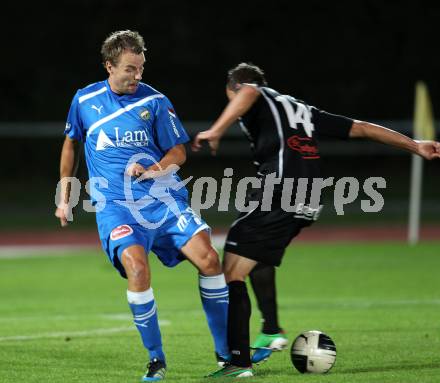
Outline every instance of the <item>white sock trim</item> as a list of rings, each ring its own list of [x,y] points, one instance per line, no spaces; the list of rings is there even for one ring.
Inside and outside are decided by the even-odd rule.
[[[129,304],[145,304],[154,300],[153,289],[150,287],[149,289],[143,292],[135,292],[127,290],[127,299]]]
[[[223,273],[215,276],[207,276],[199,275],[199,286],[204,289],[221,289],[226,287],[226,284],[224,275]]]

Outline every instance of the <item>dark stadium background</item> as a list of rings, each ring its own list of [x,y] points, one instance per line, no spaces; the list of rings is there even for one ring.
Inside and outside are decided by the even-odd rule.
[[[109,32],[120,29],[137,29],[145,38],[147,48],[144,81],[166,94],[172,101],[178,114],[192,135],[198,130],[207,128],[225,105],[224,85],[226,70],[242,61],[250,61],[264,68],[271,86],[331,112],[381,123],[411,135],[414,99],[414,85],[417,80],[427,81],[436,115],[440,99],[438,36],[439,4],[426,1],[271,1],[202,2],[198,1],[79,1],[9,3],[2,4],[2,44],[0,110],[0,180],[0,230],[58,228],[53,214],[64,119],[76,89],[107,77],[100,63],[100,44]],[[373,176],[384,176],[389,186],[385,192],[385,208],[382,214],[363,214],[358,204],[349,207],[347,217],[336,217],[330,203],[323,217],[323,222],[340,225],[357,223],[406,224],[410,167],[410,156],[377,144],[328,142],[322,146],[323,165],[325,176],[358,176],[360,180]],[[223,167],[234,167],[236,177],[252,174],[247,145],[237,128],[224,141],[218,158],[208,158],[207,152],[189,156],[182,175],[207,175],[221,178]],[[439,164],[425,164],[423,218],[426,223],[438,223]],[[235,213],[219,215],[212,210],[207,216],[213,224],[226,225]],[[75,227],[92,226],[93,215],[79,212]],[[83,160],[80,174],[84,180],[86,174]]]

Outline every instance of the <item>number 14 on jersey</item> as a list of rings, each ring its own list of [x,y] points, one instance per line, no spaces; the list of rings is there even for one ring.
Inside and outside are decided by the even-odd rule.
[[[311,113],[307,107],[303,104],[298,102],[292,97],[288,95],[281,95],[276,97],[276,101],[280,102],[285,110],[289,125],[293,129],[298,129],[297,124],[302,124],[304,130],[308,137],[312,137],[312,134],[314,130],[314,126],[311,120]],[[294,104],[296,107],[296,113],[294,108]]]

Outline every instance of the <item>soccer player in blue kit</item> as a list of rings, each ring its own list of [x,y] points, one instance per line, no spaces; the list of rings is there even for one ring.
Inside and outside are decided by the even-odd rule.
[[[112,33],[103,43],[101,51],[104,65],[108,73],[108,80],[95,83],[77,91],[73,99],[68,116],[60,164],[60,177],[62,181],[62,197],[55,214],[60,220],[62,226],[66,226],[68,217],[67,209],[71,190],[67,178],[75,175],[79,153],[79,141],[84,143],[85,154],[91,185],[91,200],[96,209],[97,225],[103,248],[109,259],[122,276],[128,279],[127,298],[134,320],[150,359],[143,381],[156,381],[164,379],[166,368],[166,359],[163,351],[156,304],[150,282],[151,277],[148,259],[149,252],[153,251],[164,265],[173,267],[186,258],[198,269],[201,300],[214,341],[217,360],[227,357],[227,320],[228,292],[218,255],[210,243],[209,228],[190,208],[187,201],[187,191],[176,173],[176,169],[185,162],[186,156],[184,144],[189,138],[167,97],[141,81],[145,58],[144,40],[138,32],[126,30]]]

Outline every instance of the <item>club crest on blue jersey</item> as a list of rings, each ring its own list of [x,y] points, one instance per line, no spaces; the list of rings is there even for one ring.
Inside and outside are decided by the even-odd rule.
[[[145,121],[149,120],[150,116],[150,113],[148,109],[142,108],[141,109],[139,113],[140,118]]]

